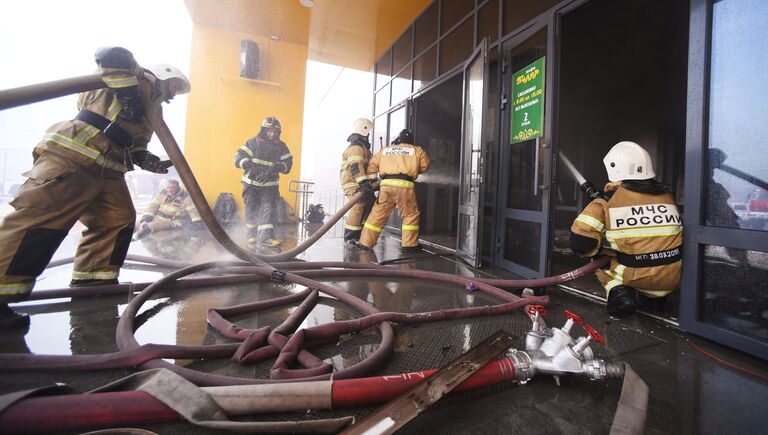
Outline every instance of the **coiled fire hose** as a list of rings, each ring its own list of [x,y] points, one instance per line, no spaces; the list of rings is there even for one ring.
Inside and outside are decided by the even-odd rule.
[[[288,274],[265,262],[286,260],[294,257],[316,241],[361,198],[362,194],[356,195],[311,237],[292,250],[276,255],[257,255],[241,248],[234,243],[215,218],[183,154],[156,107],[147,109],[147,118],[177,170],[202,218],[218,242],[233,255],[257,266],[232,262],[213,263],[191,266],[170,274],[147,286],[129,305],[118,324],[117,342],[123,352],[141,348],[133,336],[134,318],[140,306],[157,289],[168,284],[178,283],[177,279],[191,273],[217,268],[227,269],[262,277],[283,280],[320,290],[349,304],[368,316],[343,325],[338,322],[302,330],[292,335],[298,325],[294,322],[280,330],[291,338],[268,343],[279,351],[277,363],[286,364],[285,349],[303,364],[301,357],[302,340],[319,341],[378,324],[381,331],[382,342],[372,358],[333,374],[336,379],[358,376],[381,365],[391,351],[393,333],[388,322],[424,321],[436,317],[445,318],[449,316],[465,317],[480,313],[491,314],[495,308],[528,305],[533,302],[546,303],[546,299],[534,298],[522,299],[496,288],[484,280],[463,278],[458,276],[420,271],[407,271],[369,267],[346,271],[351,276],[404,276],[458,283],[477,288],[513,302],[492,307],[478,307],[427,313],[379,313],[376,309],[346,293],[303,276],[345,276],[334,270],[299,271],[295,274]],[[7,91],[0,91],[0,110],[32,102],[99,88],[105,86],[97,74]],[[28,369],[31,362],[44,360],[45,367],[94,369],[99,365],[93,361],[104,355],[66,357],[38,355],[6,355],[1,357],[0,366],[10,369],[20,362]],[[298,423],[275,422],[257,423],[247,430],[324,432],[342,427],[349,422],[342,419],[331,421],[310,421]],[[119,364],[139,365],[144,368],[169,366],[175,370],[182,368],[160,361],[161,356],[179,358],[186,354],[183,346],[149,345],[157,347],[152,359],[123,361]],[[265,380],[247,380],[183,370],[184,376],[200,385],[241,385],[245,383],[265,384]],[[541,280],[523,280],[513,283],[506,280],[487,280],[496,285],[523,286],[547,285],[576,278],[581,275],[574,272]],[[193,348],[206,347],[207,356],[227,356],[236,351],[235,345],[187,346]],[[315,376],[303,377],[302,382],[328,378],[327,368],[315,367],[316,370],[297,370],[297,377],[312,372]],[[292,377],[291,370],[277,369],[277,378],[268,382],[285,382],[281,377]],[[604,264],[604,259],[579,269],[591,271]],[[205,427],[238,429],[215,422]],[[207,278],[211,284],[217,279],[231,280],[240,276]],[[307,291],[316,300],[317,291]],[[115,368],[115,360],[105,364]],[[124,286],[105,286],[124,290]],[[98,289],[89,290],[111,291],[106,288]],[[83,295],[79,288],[76,294]],[[312,301],[307,306],[311,309]]]

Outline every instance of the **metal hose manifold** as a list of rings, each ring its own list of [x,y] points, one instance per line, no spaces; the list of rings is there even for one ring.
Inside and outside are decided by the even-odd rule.
[[[562,328],[547,328],[540,325],[544,323],[539,321],[539,313],[535,312],[532,317],[533,327],[526,335],[526,350],[511,349],[507,355],[514,363],[517,380],[522,384],[526,383],[537,374],[548,374],[557,377],[563,375],[582,375],[593,380],[599,380],[609,378],[620,378],[624,376],[624,364],[620,362],[612,362],[595,358],[595,354],[589,344],[594,340],[604,345],[604,339],[589,325],[585,323],[576,315],[566,310],[567,320]],[[575,339],[569,334],[574,323],[580,324],[589,335]]]

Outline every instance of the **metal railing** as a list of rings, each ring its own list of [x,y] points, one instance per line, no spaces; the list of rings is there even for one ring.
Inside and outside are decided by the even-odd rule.
[[[321,204],[326,214],[331,215],[335,214],[345,203],[346,197],[341,187],[335,187],[316,192],[313,197],[313,202],[316,203]]]
[[[293,210],[297,215],[297,222],[306,222],[306,211],[310,194],[314,193],[311,189],[315,182],[299,180],[290,180],[288,188],[289,191],[295,193],[294,198]]]

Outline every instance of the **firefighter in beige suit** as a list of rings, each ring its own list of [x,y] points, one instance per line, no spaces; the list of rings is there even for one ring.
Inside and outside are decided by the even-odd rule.
[[[375,154],[369,163],[368,169],[370,174],[378,172],[381,181],[378,199],[365,223],[360,242],[365,248],[372,248],[375,244],[394,207],[398,207],[402,220],[402,231],[401,248],[405,251],[418,250],[419,221],[420,213],[416,198],[414,182],[418,175],[427,171],[430,163],[429,157],[422,148],[413,144],[414,140],[412,132],[405,128],[392,143]]]
[[[150,172],[165,173],[171,164],[148,152],[146,148],[153,132],[144,114],[150,105],[159,112],[161,102],[170,100],[175,94],[189,92],[190,86],[186,77],[173,67],[161,65],[145,70],[136,63],[130,51],[120,47],[106,47],[96,51],[96,61],[107,87],[80,94],[78,98],[79,113],[73,120],[61,122],[50,127],[42,140],[33,151],[33,168],[25,174],[28,178],[11,204],[16,209],[6,217],[0,226],[0,274],[0,328],[17,326],[28,322],[28,318],[12,311],[6,303],[25,299],[56,250],[76,221],[80,220],[85,226],[75,257],[72,286],[117,282],[118,273],[127,253],[135,220],[135,213],[124,176],[135,164]]]
[[[377,184],[378,175],[374,172],[369,172],[368,167],[371,156],[369,137],[370,133],[373,128],[373,123],[365,118],[359,118],[353,124],[353,132],[348,138],[349,146],[343,151],[340,173],[340,181],[345,195],[349,198],[362,191],[366,196],[354,205],[347,213],[344,228],[344,239],[347,244],[358,245],[364,223],[376,199],[373,191]]]
[[[143,213],[137,230],[133,237],[134,240],[138,240],[150,234],[160,231],[185,228],[194,231],[203,229],[204,224],[188,192],[182,189],[178,180],[174,179],[168,179],[164,190],[158,193],[147,206]]]
[[[683,229],[681,215],[667,186],[654,180],[655,175],[650,156],[639,144],[624,141],[615,145],[603,159],[610,182],[606,185],[602,196],[590,202],[576,219],[571,228],[571,246],[574,252],[587,258],[600,254],[603,241],[610,245],[609,254],[614,254],[608,270],[598,269],[596,274],[607,293],[607,310],[610,315],[620,317],[631,315],[637,308],[639,298],[661,299],[679,287],[681,277]]]

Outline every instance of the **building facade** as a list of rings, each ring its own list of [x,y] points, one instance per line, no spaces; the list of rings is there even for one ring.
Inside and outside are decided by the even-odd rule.
[[[768,157],[761,151],[768,129],[766,42],[761,30],[768,24],[768,5],[756,0],[562,0],[437,0],[428,5],[376,61],[373,110],[375,147],[386,143],[407,126],[433,159],[432,169],[418,180],[417,193],[422,209],[423,239],[457,250],[457,254],[474,266],[498,267],[528,278],[565,272],[585,263],[568,249],[568,227],[586,202],[576,177],[562,162],[568,158],[583,177],[601,187],[607,180],[601,160],[610,147],[623,139],[638,142],[652,154],[658,180],[669,184],[685,217],[684,278],[679,294],[679,307],[663,317],[687,330],[759,356],[768,358],[768,215],[761,199],[768,195]],[[593,278],[574,282],[573,290],[595,294],[603,293]],[[400,225],[396,216],[388,223],[395,232]]]

